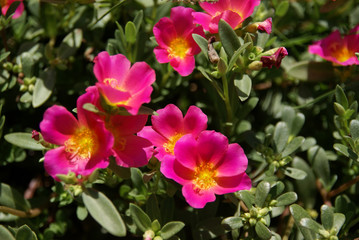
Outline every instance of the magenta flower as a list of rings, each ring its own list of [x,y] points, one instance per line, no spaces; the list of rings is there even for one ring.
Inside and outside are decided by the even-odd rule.
[[[349,34],[343,37],[341,36],[339,31],[337,30],[333,32],[327,37],[321,40],[320,40],[309,46],[309,52],[320,56],[325,59],[334,63],[345,66],[350,65],[358,65],[359,61],[355,54],[357,52],[359,52],[359,25],[351,30]]]
[[[0,0],[1,11],[4,16],[5,16],[8,10],[12,3],[16,1],[20,1],[21,2],[15,11],[13,16],[11,17],[14,19],[15,19],[21,16],[24,10],[24,7],[23,0]]]
[[[267,18],[265,21],[261,22],[258,23],[258,25],[257,29],[261,31],[263,31],[269,34],[271,33],[272,29],[272,18]]]
[[[57,148],[47,151],[45,155],[44,165],[45,169],[55,180],[60,181],[57,175],[72,172],[78,175],[88,176],[97,168],[106,168],[108,165],[108,158],[112,153],[112,149],[114,142],[112,134],[106,129],[102,120],[95,114],[87,111],[82,108],[83,104],[92,101],[91,96],[84,94],[77,99],[77,108],[78,120],[68,111],[64,107],[55,105],[49,108],[45,111],[43,120],[40,124],[41,133],[45,141],[59,146]]]
[[[168,104],[164,109],[157,110],[158,115],[156,117],[155,115],[151,117],[152,122],[152,126],[145,126],[142,131],[139,132],[138,135],[147,139],[151,141],[156,148],[156,156],[161,162],[165,156],[174,156],[174,148],[176,143],[183,135],[188,134],[192,135],[195,138],[204,130],[207,128],[207,117],[198,107],[194,106],[190,106],[184,118],[179,108],[172,104]]]
[[[184,136],[178,140],[174,149],[175,158],[167,158],[161,164],[161,172],[168,178],[172,179],[182,185],[182,193],[189,205],[195,208],[203,208],[207,202],[214,202],[216,197],[215,194],[219,195],[234,192],[241,190],[249,190],[251,187],[251,181],[245,172],[248,161],[243,149],[237,144],[228,144],[228,139],[220,133],[213,131],[204,131],[198,136],[198,140],[189,134]]]
[[[158,23],[156,23],[153,29],[154,35],[159,46],[157,46],[154,50],[155,55],[159,63],[169,63],[181,76],[187,76],[193,72],[195,65],[194,55],[199,54],[201,50],[193,39],[192,35],[193,33],[198,34],[204,37],[203,27],[194,25],[192,14],[194,9],[179,6],[172,8],[170,18],[165,17],[160,19]]]
[[[141,167],[147,164],[149,159],[152,155],[153,152],[151,151],[153,146],[151,142],[144,138],[134,135],[138,132],[143,129],[148,119],[148,115],[123,116],[121,115],[108,115],[103,118],[105,122],[106,129],[111,132],[114,138],[114,144],[112,148],[115,159],[118,165],[125,167]],[[92,96],[90,98],[93,100],[90,102],[98,108],[102,110],[99,101],[99,95],[97,87],[90,87],[86,89],[87,93],[84,93]]]
[[[263,64],[263,67],[271,68],[274,66],[276,66],[276,68],[279,68],[281,64],[282,59],[289,54],[288,53],[286,49],[287,48],[281,47],[279,48],[278,48],[274,54],[270,56],[263,56],[262,55],[261,60]]]
[[[205,13],[197,12],[193,13],[194,18],[194,22],[202,25],[205,30],[211,33],[218,33],[218,24],[221,19],[225,20],[233,29],[240,27],[241,23],[253,13],[255,7],[260,4],[260,0],[220,0],[213,2],[208,2],[202,1],[198,4],[207,12]]]
[[[109,104],[114,106],[123,107],[132,115],[136,115],[140,106],[144,103],[150,102],[150,96],[153,90],[151,85],[155,80],[155,72],[146,62],[137,62],[131,67],[130,61],[123,55],[119,54],[111,56],[106,52],[102,52],[95,58],[94,73],[98,81],[97,86],[101,94],[107,102]]]

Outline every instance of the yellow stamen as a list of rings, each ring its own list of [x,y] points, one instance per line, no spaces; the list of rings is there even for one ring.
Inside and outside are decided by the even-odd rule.
[[[0,6],[2,7],[6,5],[7,5],[7,0],[0,0]]]
[[[176,134],[170,138],[169,137],[169,141],[167,143],[163,144],[163,146],[166,152],[172,154],[173,156],[174,152],[174,148],[176,143],[183,135],[184,134],[178,133]]]
[[[339,62],[344,62],[348,60],[350,58],[354,56],[355,56],[354,52],[350,51],[347,47],[346,45],[342,45],[336,42],[330,45],[329,49],[331,53],[332,57],[336,58]]]
[[[167,50],[169,54],[169,58],[173,58],[178,57],[182,59],[186,56],[189,50],[189,48],[188,44],[186,40],[180,37],[176,38],[170,42],[168,50]]]
[[[69,157],[70,161],[74,158],[78,159],[79,158],[82,160],[89,160],[96,151],[97,149],[97,140],[95,134],[89,129],[85,127],[84,127],[77,129],[74,135],[64,143],[65,147],[65,151],[71,154]]]
[[[214,168],[213,164],[211,163],[202,162],[200,165],[195,168],[194,178],[193,183],[194,184],[196,189],[201,190],[207,190],[217,185],[215,178],[217,174],[217,172]]]

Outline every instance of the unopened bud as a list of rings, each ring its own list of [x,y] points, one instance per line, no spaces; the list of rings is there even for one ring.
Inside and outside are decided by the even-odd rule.
[[[263,63],[260,61],[254,61],[248,65],[248,69],[252,70],[257,71],[262,69]]]
[[[37,141],[41,140],[40,139],[40,135],[38,131],[34,130],[32,132],[32,138]]]
[[[143,235],[143,240],[152,240],[155,236],[155,234],[153,230],[147,230]]]
[[[4,68],[8,71],[12,71],[13,67],[13,64],[11,62],[7,62],[3,64],[3,68]]]
[[[257,223],[257,220],[253,218],[249,219],[249,223],[252,227],[253,226]]]

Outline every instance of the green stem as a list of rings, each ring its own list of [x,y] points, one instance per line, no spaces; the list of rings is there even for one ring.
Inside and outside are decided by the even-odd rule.
[[[324,94],[323,94],[315,99],[303,105],[294,107],[294,109],[301,109],[307,107],[320,101],[323,99],[328,98],[326,97],[330,96],[335,93],[335,89],[333,90],[332,90]]]
[[[0,206],[0,212],[11,214],[22,218],[32,218],[38,216],[41,212],[41,210],[37,208],[35,209],[31,209],[27,211],[23,211],[19,210],[4,206]]]
[[[233,124],[233,114],[230,102],[230,98],[228,84],[228,80],[225,74],[222,77],[223,90],[224,94],[224,100],[226,108],[227,114],[227,123],[232,124]],[[226,129],[226,135],[229,135],[231,131],[231,126],[227,128]]]

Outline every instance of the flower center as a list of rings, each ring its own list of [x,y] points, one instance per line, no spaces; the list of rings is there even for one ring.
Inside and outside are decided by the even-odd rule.
[[[202,162],[200,165],[195,168],[193,183],[194,184],[196,189],[201,190],[207,190],[211,188],[217,184],[215,180],[216,174],[217,176],[217,172],[214,168],[214,166],[212,163],[208,163]]]
[[[354,53],[350,51],[347,47],[347,46],[339,44],[340,43],[333,43],[329,48],[331,52],[331,55],[335,58],[340,62],[344,62],[348,60],[350,58],[354,56]]]
[[[179,37],[177,38],[176,38],[170,42],[168,50],[169,55],[169,59],[170,58],[178,57],[182,59],[186,56],[188,51],[189,51],[189,47],[187,41],[180,37]]]
[[[169,141],[164,144],[163,145],[164,148],[166,152],[172,154],[173,156],[174,152],[174,148],[176,143],[183,135],[184,134],[179,133],[177,134],[176,134],[170,138],[169,137]]]
[[[7,5],[7,0],[0,0],[0,6],[2,7],[6,5]]]
[[[65,147],[65,151],[71,154],[68,159],[72,160],[74,157],[79,158],[82,160],[89,160],[93,154],[96,150],[96,139],[97,141],[95,134],[89,129],[85,127],[84,127],[77,129],[74,135],[64,143]]]
[[[113,78],[105,78],[103,82],[107,85],[112,87],[113,88],[123,92],[126,92],[126,90],[120,86],[120,85],[117,79]],[[129,100],[131,99],[128,99],[123,101],[113,103],[111,104],[118,105],[127,105]]]

